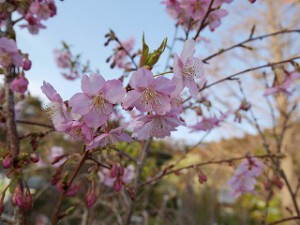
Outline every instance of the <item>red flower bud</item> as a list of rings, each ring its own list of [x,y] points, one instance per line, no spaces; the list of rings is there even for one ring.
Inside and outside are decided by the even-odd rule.
[[[30,70],[32,65],[32,64],[31,60],[27,59],[26,58],[23,62],[23,69],[26,71]]]
[[[95,192],[94,191],[90,191],[85,195],[84,199],[86,204],[88,208],[91,208],[95,203],[97,199],[97,196]]]
[[[27,191],[25,192],[24,201],[24,205],[23,203],[24,209],[28,211],[32,209],[33,205],[32,195],[31,195],[29,191]]]
[[[9,155],[5,157],[2,163],[4,169],[5,168],[6,169],[10,167],[13,161],[13,157],[10,155]]]
[[[12,200],[13,204],[19,206],[19,207],[23,207],[23,191],[20,185],[17,185],[14,192],[12,196]]]
[[[202,184],[206,182],[207,182],[207,177],[200,169],[200,172],[198,174],[198,181]]]
[[[118,192],[122,189],[123,185],[122,180],[118,177],[114,182],[113,186],[114,190]]]

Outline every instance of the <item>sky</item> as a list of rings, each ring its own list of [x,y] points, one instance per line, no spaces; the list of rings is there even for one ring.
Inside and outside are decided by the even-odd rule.
[[[33,64],[32,68],[26,75],[30,82],[29,87],[29,91],[33,96],[37,96],[47,103],[47,100],[40,90],[41,85],[44,80],[52,84],[65,100],[69,99],[72,95],[80,91],[80,80],[72,81],[66,81],[61,75],[55,63],[53,53],[53,49],[61,47],[61,41],[63,40],[70,44],[72,52],[82,54],[83,61],[89,59],[91,63],[91,68],[94,72],[98,69],[103,77],[107,79],[119,78],[122,73],[120,70],[111,70],[109,64],[105,63],[106,58],[112,53],[112,45],[105,47],[103,43],[107,40],[103,37],[111,29],[113,29],[121,41],[133,36],[136,40],[136,50],[141,44],[141,39],[144,32],[147,43],[151,49],[158,47],[162,40],[166,37],[171,41],[175,28],[175,21],[169,17],[165,10],[165,6],[161,4],[159,0],[112,0],[106,1],[102,0],[65,0],[64,2],[56,1],[58,12],[56,16],[43,23],[48,27],[44,30],[41,30],[38,35],[32,35],[25,29],[17,29],[17,37],[18,47],[24,52],[28,52]],[[223,25],[212,34],[208,30],[202,34],[209,37],[211,42],[218,42],[229,25],[234,22],[228,17],[222,20]],[[204,133],[194,133],[190,134],[186,128],[180,128],[178,132],[174,133],[173,137],[177,139],[184,139],[190,143],[194,143],[200,140]],[[162,60],[154,70],[161,71],[163,67],[167,53],[163,53]],[[210,53],[198,46],[196,55],[204,56]],[[208,140],[216,140],[223,136],[217,133],[213,133],[209,135]],[[182,47],[179,43],[175,48],[179,54]],[[195,118],[191,117],[189,122],[193,123]],[[236,34],[237,39],[241,38]],[[245,4],[250,4],[245,0]]]

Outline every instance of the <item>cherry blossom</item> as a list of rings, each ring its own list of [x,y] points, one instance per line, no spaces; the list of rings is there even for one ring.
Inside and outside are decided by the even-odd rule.
[[[28,80],[23,76],[25,75],[20,75],[12,81],[10,85],[10,89],[15,92],[20,92],[18,93],[24,94],[27,90],[29,81],[28,83]]]
[[[129,83],[133,90],[129,91],[126,95],[123,101],[123,106],[126,110],[131,107],[135,107],[141,112],[154,112],[160,115],[164,115],[171,109],[170,96],[175,87],[172,82],[168,78],[162,77],[154,78],[152,72],[148,70],[142,68],[134,72],[131,77]]]
[[[23,65],[23,60],[21,54],[20,54],[16,44],[14,40],[6,38],[7,37],[3,37],[1,38],[0,39],[0,65],[4,67],[4,68],[8,68],[13,65],[17,67],[22,67]]]
[[[90,77],[83,75],[81,81],[81,88],[84,93],[77,93],[69,100],[69,104],[72,108],[72,112],[78,114],[82,115],[84,120],[87,125],[91,127],[96,128],[104,124],[108,119],[110,115],[113,111],[113,105],[119,103],[123,98],[125,94],[125,90],[122,86],[121,81],[117,80],[113,80],[105,81],[101,75],[97,74],[91,74]]]
[[[133,165],[128,165],[125,169],[120,165],[114,164],[111,169],[111,170],[104,168],[98,172],[98,175],[102,183],[109,187],[114,187],[115,191],[120,191],[123,186],[123,185],[128,183],[133,179],[135,170]]]
[[[87,146],[87,150],[89,150],[98,147],[103,148],[116,143],[117,142],[125,142],[130,143],[131,141],[131,137],[125,132],[124,132],[122,127],[118,127],[120,128],[112,129],[111,131],[101,134],[93,139]]]
[[[184,44],[183,50],[182,51],[180,55],[180,58],[175,52],[174,56],[173,71],[175,75],[173,78],[174,82],[178,84],[177,85],[176,89],[178,89],[177,93],[178,92],[182,91],[184,87],[188,87],[190,94],[194,97],[198,96],[199,90],[199,89],[196,82],[196,78],[201,78],[203,79],[204,72],[203,68],[203,64],[201,60],[193,56],[196,50],[195,45],[195,41],[193,40],[187,40]]]
[[[86,143],[90,142],[93,138],[93,133],[89,127],[83,122],[76,121],[72,120],[72,121],[67,122],[57,126],[57,130],[60,131],[62,131],[70,135],[71,136],[75,139],[80,141],[84,141]]]
[[[44,81],[42,86],[41,87],[42,92],[44,93],[51,102],[48,106],[48,110],[54,126],[57,130],[61,124],[68,122],[72,119],[70,114],[68,111],[67,107],[63,101],[61,97],[53,87],[52,85]]]
[[[139,140],[145,140],[151,137],[162,138],[166,137],[171,135],[171,131],[176,131],[178,126],[183,124],[183,123],[178,117],[176,113],[171,112],[164,115],[151,115],[141,116],[137,118],[136,119],[133,126],[133,135],[131,135]]]
[[[233,196],[237,198],[238,197],[243,194],[249,192],[254,194],[255,192],[254,190],[256,182],[256,177],[260,176],[263,171],[264,167],[263,163],[258,159],[254,157],[250,157],[252,158],[244,159],[235,171],[233,177],[232,176],[228,182],[228,183],[231,187],[233,191]]]

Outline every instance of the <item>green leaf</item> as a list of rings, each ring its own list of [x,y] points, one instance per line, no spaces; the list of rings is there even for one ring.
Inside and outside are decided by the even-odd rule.
[[[145,41],[145,36],[143,33],[142,41],[143,45],[141,57],[140,62],[140,66],[141,68],[144,64],[145,66],[146,61],[148,57],[149,52],[149,48]]]
[[[152,66],[156,64],[160,57],[160,56],[164,51],[166,47],[167,43],[167,38],[165,38],[161,44],[158,49],[156,49],[153,53],[149,54],[148,59],[147,57],[146,65],[148,65],[152,67]]]

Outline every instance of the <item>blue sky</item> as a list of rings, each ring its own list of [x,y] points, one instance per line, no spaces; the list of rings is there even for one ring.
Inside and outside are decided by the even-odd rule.
[[[165,11],[164,5],[160,4],[160,0],[116,0],[104,1],[96,0],[65,0],[64,2],[56,1],[58,9],[58,14],[44,23],[48,28],[40,31],[39,35],[30,35],[26,29],[17,29],[17,39],[19,48],[24,52],[28,52],[33,63],[33,67],[26,75],[30,82],[29,89],[32,95],[38,96],[45,101],[47,100],[39,90],[43,80],[50,82],[65,99],[69,99],[73,94],[80,91],[80,81],[67,81],[61,77],[58,69],[55,64],[53,54],[53,49],[61,46],[61,41],[64,40],[72,46],[72,52],[82,54],[84,60],[89,59],[93,70],[100,69],[101,75],[108,79],[117,78],[123,73],[118,70],[111,70],[109,64],[105,63],[106,58],[111,54],[112,45],[104,47],[105,40],[104,35],[112,28],[121,40],[124,40],[131,36],[136,37],[136,50],[141,44],[141,38],[144,31],[147,42],[151,49],[157,47],[165,37],[168,37],[170,42],[174,32],[175,21],[170,18]],[[206,31],[202,34],[211,39],[214,44],[214,49],[218,49],[218,44],[226,31],[226,27],[230,26],[233,22],[229,16],[222,20],[223,25],[213,33]],[[182,138],[186,139],[190,142],[195,142],[200,139],[203,134],[196,133],[190,134],[182,127],[180,131],[174,134],[174,138]],[[210,54],[199,45],[196,55],[203,56]],[[220,134],[214,133],[209,136],[209,140],[214,140],[221,137]],[[153,70],[161,70],[164,66],[164,60]],[[181,46],[180,42],[175,49],[180,53]],[[234,39],[241,40],[240,35],[235,35]],[[250,5],[248,1],[244,0],[244,5]],[[167,54],[166,52],[162,58],[166,58]],[[195,119],[191,117],[190,120]]]

